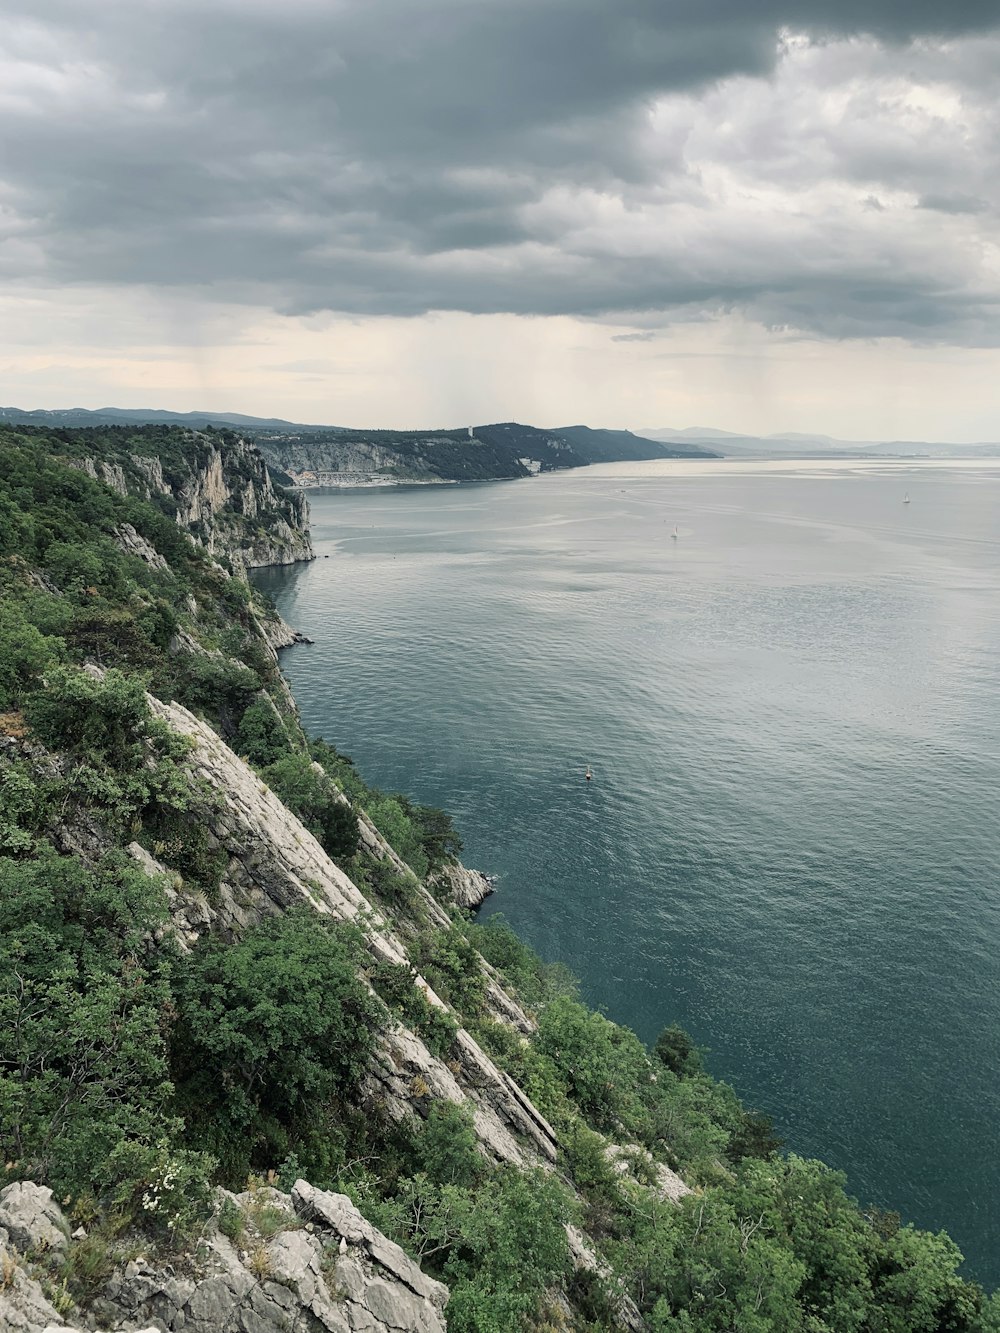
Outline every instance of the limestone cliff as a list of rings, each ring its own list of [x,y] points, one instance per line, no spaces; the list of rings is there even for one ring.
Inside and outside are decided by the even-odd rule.
[[[288,473],[299,487],[366,485],[400,482],[433,483],[527,478],[543,471],[584,465],[570,444],[558,435],[532,427],[507,423],[496,426],[478,426],[456,431],[364,432],[341,431],[323,434],[267,436],[259,438],[261,450],[272,463]]]
[[[229,858],[215,904],[195,903],[195,916],[182,894],[174,902],[175,917],[188,944],[209,928],[234,936],[268,915],[302,905],[362,927],[375,959],[409,965],[406,947],[389,922],[325,852],[316,839],[267,786],[206,724],[179,705],[149,698],[155,714],[191,742],[190,762],[193,778],[217,795],[221,811],[209,815],[211,839]],[[399,1024],[386,1028],[363,1089],[395,1121],[404,1123],[422,1115],[432,1097],[469,1105],[483,1149],[495,1159],[524,1164],[556,1161],[556,1133],[513,1080],[501,1071],[462,1027],[457,1034],[455,1058],[448,1064],[431,1053],[416,1034]],[[491,978],[488,997],[495,1019],[523,1029],[531,1025],[518,1004]],[[380,856],[395,856],[370,824],[366,831],[369,846]],[[434,1006],[447,1007],[422,977],[414,973],[414,982]],[[423,891],[428,912],[447,922],[447,918],[430,894]],[[145,858],[142,864],[177,878],[169,866],[155,867]]]
[[[293,563],[314,558],[308,527],[308,504],[301,492],[276,486],[264,459],[253,444],[237,436],[220,433],[184,432],[183,441],[169,440],[170,447],[161,446],[158,452],[128,452],[127,462],[85,455],[78,464],[90,475],[102,481],[122,495],[131,494],[147,498],[162,497],[175,514],[177,523],[213,555],[225,556],[242,568]],[[157,445],[156,436],[140,437],[139,449]]]
[[[0,1189],[0,1327],[7,1333],[80,1333],[95,1327],[165,1333],[342,1333],[391,1329],[402,1333],[445,1333],[444,1310],[450,1294],[446,1286],[427,1277],[404,1251],[367,1222],[345,1195],[318,1190],[300,1179],[289,1194],[263,1186],[235,1195],[219,1189],[198,1253],[181,1263],[158,1262],[140,1253],[112,1275],[84,1318],[65,1302],[53,1275],[69,1243],[69,1224],[49,1189],[25,1181]]]
[[[551,470],[586,466],[592,463],[683,456],[713,457],[696,446],[671,446],[633,436],[630,432],[592,431],[580,426],[550,431],[512,421],[453,430],[419,431],[285,430],[258,435],[263,453],[302,487],[372,485],[396,482],[436,482],[527,478]]]

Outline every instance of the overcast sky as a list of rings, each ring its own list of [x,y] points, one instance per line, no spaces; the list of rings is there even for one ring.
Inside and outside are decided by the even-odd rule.
[[[111,405],[230,410],[360,426],[455,425],[494,419],[636,427],[704,425],[754,432],[813,430],[852,438],[1000,439],[1000,3],[996,0],[286,0],[5,0],[0,33],[0,402],[23,407]]]

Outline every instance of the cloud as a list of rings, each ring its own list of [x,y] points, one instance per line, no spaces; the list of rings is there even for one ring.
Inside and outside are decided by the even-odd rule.
[[[204,301],[265,305],[287,314],[419,315],[432,310],[612,319],[639,329],[737,312],[770,328],[839,338],[888,336],[989,345],[998,342],[1000,147],[995,131],[1000,44],[994,0],[961,0],[946,7],[917,0],[524,0],[341,0],[110,0],[86,13],[69,0],[11,0],[0,33],[0,278],[20,286],[98,284],[198,293]]]

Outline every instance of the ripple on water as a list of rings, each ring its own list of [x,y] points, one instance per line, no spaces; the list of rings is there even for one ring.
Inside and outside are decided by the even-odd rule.
[[[846,1169],[853,1193],[955,1235],[982,1281],[1000,1280],[1000,1161],[994,1152],[1000,1082],[1000,823],[995,816],[1000,757],[1000,559],[996,477],[931,468],[906,474],[917,515],[899,515],[899,473],[877,468],[797,476],[787,468],[664,476],[642,464],[626,482],[599,469],[518,486],[315,497],[314,536],[339,558],[261,576],[288,619],[317,640],[282,659],[308,727],[331,738],[374,781],[454,812],[471,862],[501,873],[501,889],[485,911],[502,910],[545,956],[565,960],[581,977],[585,995],[650,1040],[665,1022],[681,1021],[711,1050],[710,1067],[774,1117],[793,1147]],[[677,521],[684,541],[666,539]]]

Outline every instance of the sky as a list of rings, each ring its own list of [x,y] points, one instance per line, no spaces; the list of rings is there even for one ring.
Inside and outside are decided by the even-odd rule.
[[[709,426],[750,433],[813,431],[850,439],[1000,440],[1000,3],[996,0],[471,0],[6,0],[0,18],[0,404],[19,407],[120,406],[239,412],[353,426],[453,426],[496,420],[634,428]]]

